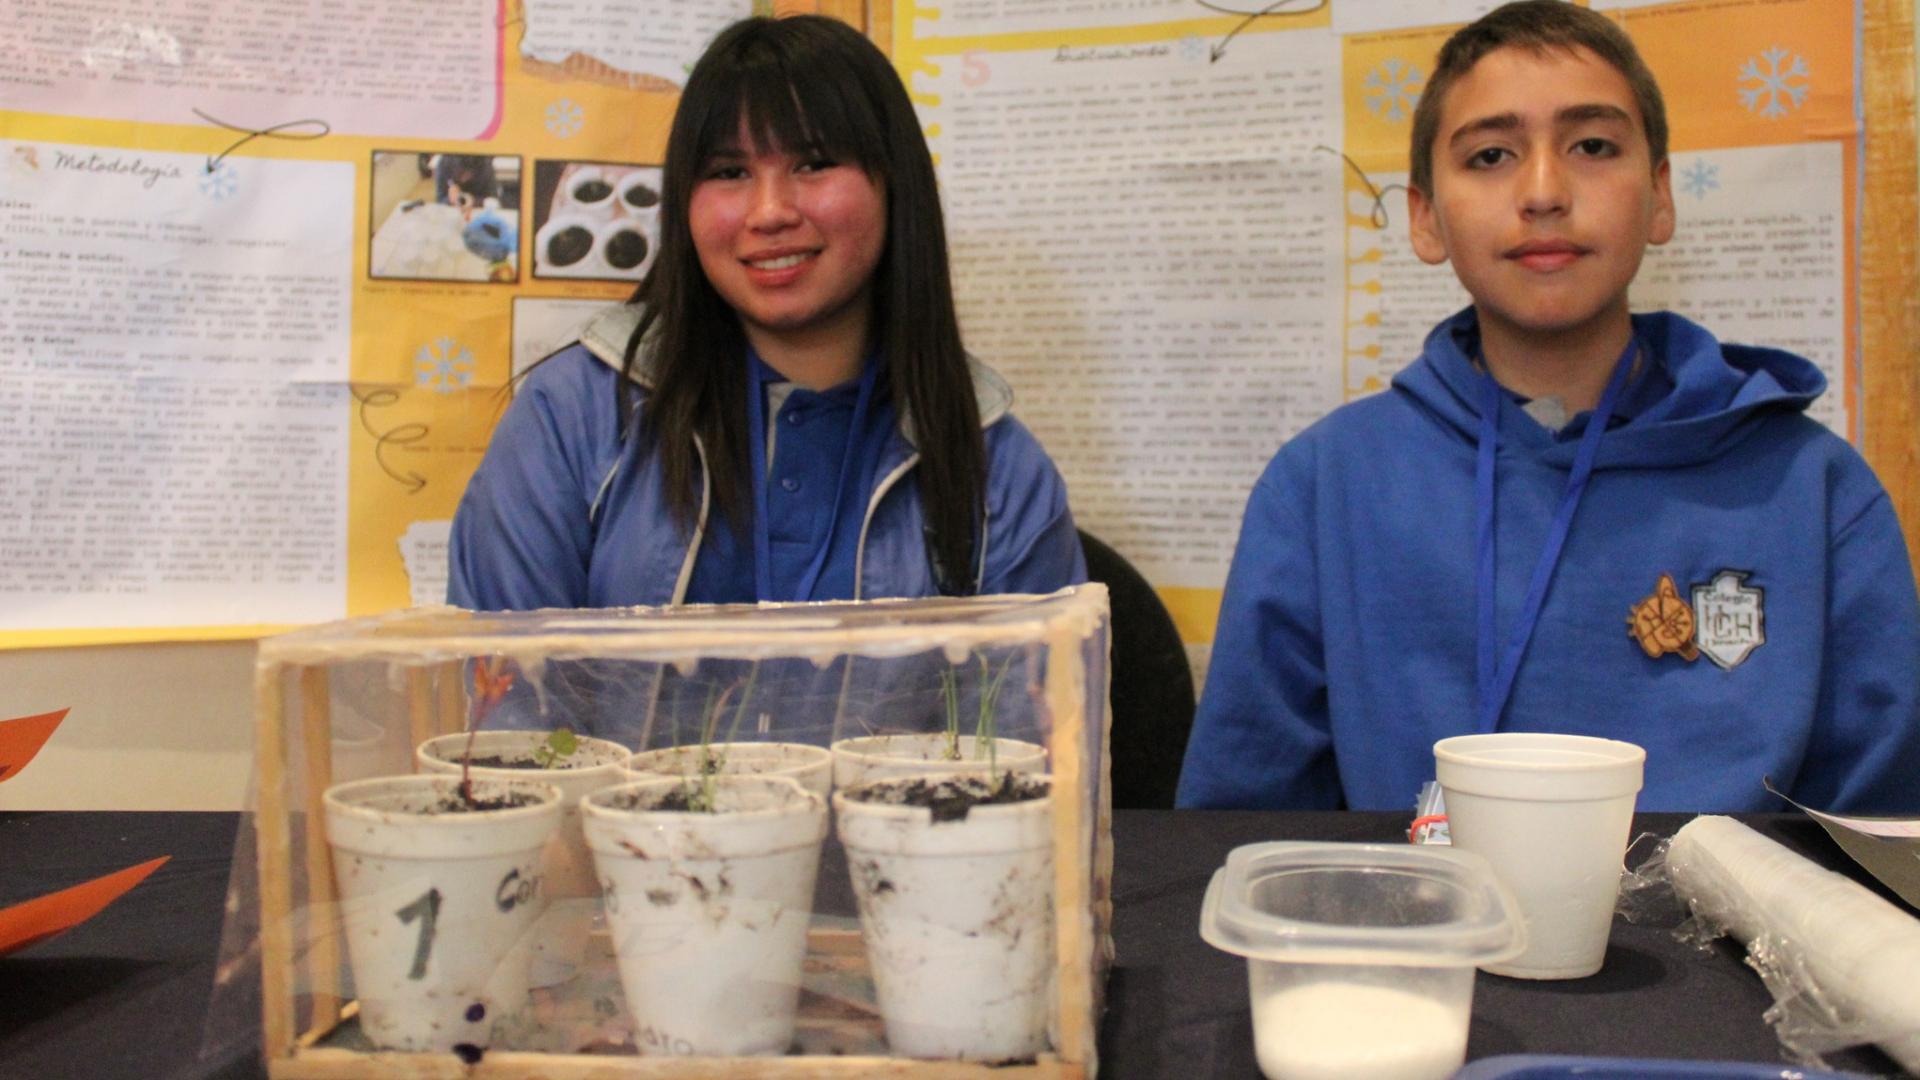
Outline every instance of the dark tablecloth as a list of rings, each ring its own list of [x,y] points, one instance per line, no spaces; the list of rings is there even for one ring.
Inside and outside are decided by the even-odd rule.
[[[176,1080],[259,1077],[257,1016],[233,1009],[207,1016],[238,816],[218,813],[0,813],[0,905],[11,904],[167,853],[172,860],[93,921],[0,961],[0,1079]],[[1115,962],[1100,1043],[1102,1078],[1256,1077],[1244,961],[1205,946],[1196,933],[1199,905],[1209,877],[1237,844],[1282,838],[1390,842],[1401,838],[1406,815],[1124,811],[1115,814]],[[1584,981],[1538,983],[1481,975],[1476,983],[1469,1058],[1520,1052],[1765,1061],[1782,1061],[1779,1045],[1760,1017],[1771,999],[1731,945],[1698,954],[1662,929],[1617,922],[1604,971]],[[1747,819],[1771,836],[1826,866],[1847,871],[1851,865],[1811,821],[1785,816]],[[1870,1049],[1833,1056],[1834,1065],[1872,1073],[1898,1074],[1887,1058]],[[1637,826],[1668,836],[1687,816],[1643,815]]]
[[[1102,1077],[1257,1077],[1244,960],[1209,947],[1198,937],[1198,914],[1207,882],[1232,848],[1244,843],[1292,839],[1404,843],[1407,814],[1366,814],[1137,811],[1116,814],[1115,933],[1117,954],[1100,1042]],[[1477,975],[1467,1057],[1523,1053],[1784,1062],[1775,1034],[1761,1019],[1772,999],[1737,947],[1723,940],[1704,954],[1677,940],[1667,928],[1636,926],[1616,917],[1604,970],[1586,980],[1539,982]],[[1865,878],[1816,824],[1798,814],[1742,817],[1764,833],[1824,866]],[[1897,1066],[1875,1049],[1830,1055],[1831,1066],[1875,1074],[1901,1075]],[[1637,815],[1635,830],[1670,836],[1693,815]]]

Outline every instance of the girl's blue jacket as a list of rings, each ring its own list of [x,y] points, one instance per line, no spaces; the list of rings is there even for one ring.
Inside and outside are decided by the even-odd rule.
[[[640,317],[638,309],[623,304],[593,320],[576,343],[531,370],[504,416],[459,506],[450,541],[449,602],[481,611],[675,604],[683,601],[709,524],[705,497],[697,521],[681,525],[668,513],[659,463],[642,451],[639,438],[621,438],[615,390],[627,340]],[[981,593],[1045,593],[1086,580],[1085,563],[1059,474],[1032,434],[1010,413],[1011,391],[995,373],[976,362],[973,373],[988,455],[985,542],[981,547]],[[919,460],[908,416],[888,440],[875,467],[855,558],[853,599],[937,595],[913,469]],[[644,400],[648,385],[637,381],[635,401]]]

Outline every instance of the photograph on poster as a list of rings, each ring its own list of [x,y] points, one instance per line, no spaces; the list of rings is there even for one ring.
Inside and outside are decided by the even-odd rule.
[[[650,267],[658,242],[661,169],[655,166],[586,161],[545,160],[535,162],[533,274],[536,278],[559,278],[639,281]]]
[[[421,153],[409,151],[374,151],[372,162],[370,276],[377,279],[395,279],[513,283],[519,279],[519,219],[521,164],[520,157]]]

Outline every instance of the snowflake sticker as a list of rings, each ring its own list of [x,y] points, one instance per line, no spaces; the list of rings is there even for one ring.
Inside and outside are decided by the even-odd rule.
[[[545,108],[544,121],[546,129],[555,136],[561,138],[568,138],[578,133],[584,125],[584,112],[581,106],[570,99],[562,98],[551,103]]]
[[[1424,76],[1418,69],[1397,58],[1387,58],[1364,78],[1365,100],[1367,107],[1377,115],[1390,122],[1397,123],[1407,119],[1417,101]]]
[[[1718,166],[1703,160],[1697,160],[1682,171],[1680,185],[1682,192],[1702,200],[1709,191],[1716,190],[1721,186],[1718,180]]]
[[[1208,62],[1209,57],[1209,50],[1205,41],[1197,35],[1188,34],[1180,40],[1181,57],[1189,64]]]
[[[206,197],[216,202],[223,201],[236,193],[238,186],[238,172],[231,162],[222,161],[210,171],[201,169],[198,185],[199,190]]]
[[[1740,69],[1738,94],[1742,103],[1748,110],[1768,119],[1778,119],[1804,104],[1809,91],[1807,83],[1810,73],[1804,58],[1782,47],[1772,46],[1746,61]]]
[[[415,357],[417,384],[446,395],[465,388],[471,383],[475,361],[470,351],[450,337],[442,337],[429,344],[421,346]]]

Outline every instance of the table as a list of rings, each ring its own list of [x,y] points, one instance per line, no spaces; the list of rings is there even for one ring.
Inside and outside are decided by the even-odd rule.
[[[162,855],[172,855],[169,862],[92,920],[66,933],[0,960],[0,1079],[51,1080],[58,1078],[174,1080],[255,1077],[265,1072],[258,1063],[258,1018],[244,1029],[236,1016],[224,1019],[225,1041],[236,1044],[227,1061],[198,1062],[239,815],[231,813],[12,813],[0,813],[0,906],[9,905]]]
[[[1210,875],[1238,844],[1280,839],[1403,842],[1409,815],[1386,813],[1272,813],[1205,811],[1134,811],[1115,814],[1116,864],[1114,886],[1116,959],[1100,1041],[1101,1077],[1256,1077],[1244,960],[1208,947],[1198,936],[1198,911]],[[1674,939],[1668,929],[1633,925],[1616,917],[1604,969],[1591,979],[1537,983],[1481,974],[1476,979],[1467,1058],[1529,1053],[1779,1062],[1781,1047],[1761,1018],[1772,997],[1742,960],[1743,950],[1724,940],[1703,954]],[[1796,815],[1761,815],[1741,818],[1820,865],[1865,877],[1812,820]],[[1874,1048],[1829,1056],[1833,1068],[1900,1076],[1898,1066]],[[1692,814],[1637,814],[1634,831],[1671,836]]]
[[[16,902],[163,854],[173,860],[90,923],[0,961],[0,1078],[30,1080],[75,1077],[104,1080],[238,1080],[259,1077],[257,1012],[227,998],[222,1013],[207,1015],[238,815],[215,813],[14,813],[0,815],[0,905]],[[1277,839],[1393,842],[1404,834],[1405,814],[1122,811],[1115,813],[1115,963],[1100,1041],[1102,1078],[1256,1077],[1243,961],[1206,946],[1197,935],[1198,909],[1209,875],[1237,844]],[[1728,943],[1698,954],[1661,929],[1616,922],[1606,968],[1592,979],[1537,984],[1483,975],[1477,979],[1469,1058],[1521,1052],[1778,1061],[1779,1045],[1760,1018],[1771,998]],[[1794,815],[1748,818],[1771,837],[1829,867],[1851,866],[1813,822]],[[1833,1056],[1834,1066],[1886,1075],[1899,1072],[1885,1056],[1868,1049]],[[1641,815],[1635,826],[1669,836],[1688,815]]]

